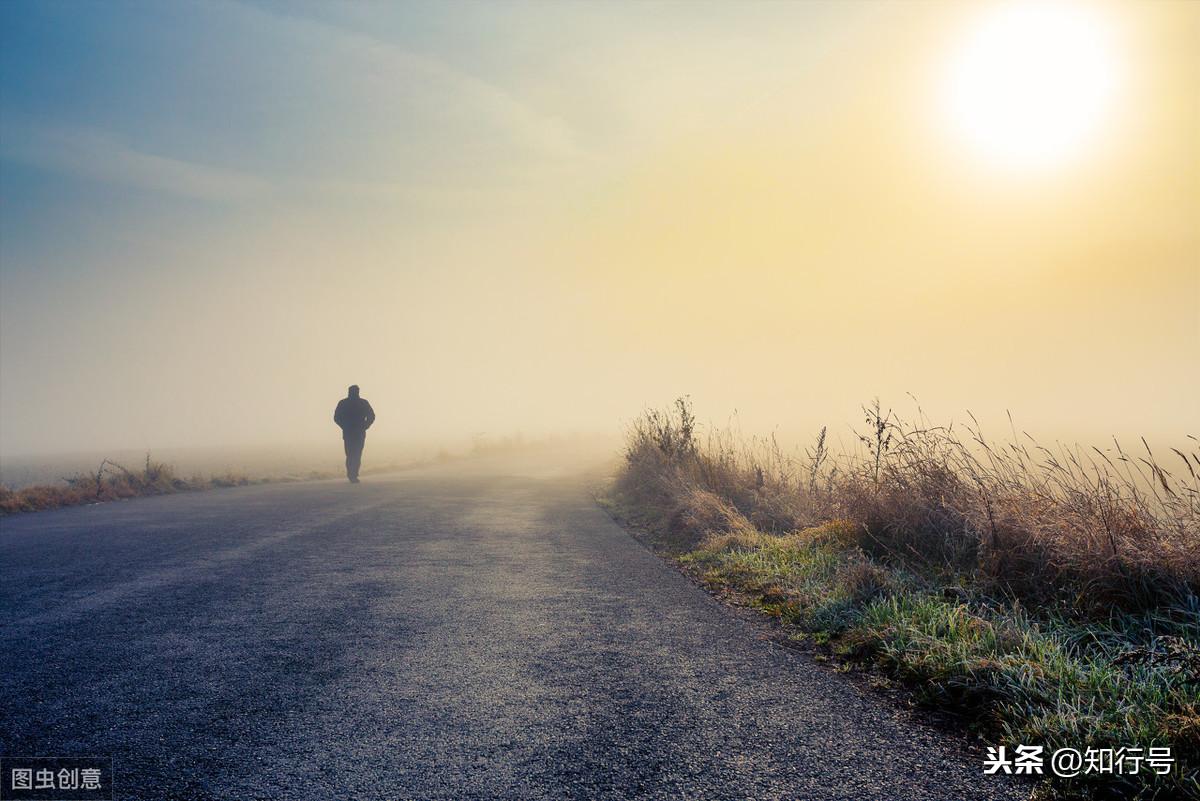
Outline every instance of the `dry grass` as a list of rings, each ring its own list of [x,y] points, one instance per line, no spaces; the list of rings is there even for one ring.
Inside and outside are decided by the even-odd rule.
[[[155,461],[148,454],[141,470],[131,470],[109,459],[103,460],[95,471],[63,478],[61,484],[29,486],[14,490],[0,485],[0,516],[17,513],[43,511],[62,507],[82,505],[147,496],[267,483],[282,483],[343,478],[342,470],[310,470],[296,473],[252,478],[230,470],[208,475],[194,475],[186,479],[180,477],[171,465]],[[466,454],[450,454],[443,452],[434,458],[402,462],[394,461],[363,469],[360,474],[364,476],[378,475],[497,452],[499,448],[510,450],[520,447],[532,447],[530,443],[506,441],[495,447],[478,448]]]
[[[682,399],[668,412],[651,411],[632,425],[617,490],[645,514],[669,520],[668,533],[678,545],[694,545],[709,533],[727,533],[745,525],[767,533],[789,533],[837,519],[852,527],[857,544],[873,558],[951,574],[966,574],[996,593],[1032,604],[1059,604],[1087,616],[1174,606],[1200,593],[1200,451],[1171,449],[1172,466],[1164,465],[1143,441],[1141,453],[1131,454],[1115,442],[1111,449],[1045,448],[1023,434],[1004,444],[989,441],[973,426],[964,430],[901,421],[875,403],[864,409],[865,430],[855,453],[830,454],[823,431],[807,453],[790,458],[772,440],[741,443],[727,432],[715,431],[701,439],[688,403]]]
[[[142,470],[134,471],[110,460],[103,460],[94,473],[82,473],[63,479],[62,485],[39,485],[13,490],[0,486],[0,514],[40,511],[68,506],[82,505],[130,498],[220,487],[239,486],[254,483],[247,477],[230,473],[205,478],[195,477],[186,480],[179,477],[172,466],[153,460],[148,453]]]
[[[1044,449],[1026,437],[994,444],[969,427],[962,436],[951,428],[901,422],[876,403],[864,409],[865,430],[854,453],[830,454],[823,431],[804,454],[788,458],[773,440],[740,442],[726,430],[700,436],[686,399],[667,412],[652,411],[633,424],[612,499],[621,514],[650,533],[702,582],[737,592],[799,636],[827,646],[846,664],[868,665],[911,687],[917,701],[959,714],[965,725],[997,744],[1072,747],[1168,746],[1178,763],[1170,774],[1084,775],[1070,780],[1047,777],[1037,792],[1044,799],[1200,799],[1200,523],[1196,449],[1172,451],[1180,466],[1173,473],[1142,443],[1145,455],[1132,455],[1114,443],[1112,450]]]

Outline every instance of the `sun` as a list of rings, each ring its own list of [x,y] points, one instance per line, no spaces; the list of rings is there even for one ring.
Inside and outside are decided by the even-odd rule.
[[[1077,5],[1038,2],[997,6],[981,17],[951,61],[944,89],[944,108],[953,132],[988,162],[1004,168],[1038,168],[1063,163],[1078,155],[1097,133],[1112,105],[1118,74],[1109,31],[1097,10]]]

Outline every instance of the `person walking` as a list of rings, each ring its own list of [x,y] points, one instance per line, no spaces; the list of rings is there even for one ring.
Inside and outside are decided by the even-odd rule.
[[[375,422],[375,414],[369,402],[359,396],[359,386],[353,385],[348,388],[348,396],[339,401],[334,412],[334,422],[342,429],[346,459],[346,467],[347,477],[351,483],[359,483],[358,475],[361,463],[362,452],[364,448],[366,431]]]

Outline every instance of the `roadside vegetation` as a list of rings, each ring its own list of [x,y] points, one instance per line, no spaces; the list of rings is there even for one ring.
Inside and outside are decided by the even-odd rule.
[[[260,483],[245,476],[231,473],[185,479],[179,476],[171,465],[155,461],[147,454],[144,465],[136,471],[107,459],[102,461],[95,472],[80,473],[62,479],[62,484],[29,486],[15,490],[0,486],[0,514],[40,511],[62,507],[104,502],[137,497]]]
[[[911,689],[917,702],[958,714],[964,725],[994,745],[1042,745],[1047,756],[1058,748],[1170,747],[1176,764],[1168,776],[1141,767],[1137,775],[1086,774],[1070,780],[1043,779],[1036,792],[1043,798],[1148,799],[1200,798],[1200,457],[1194,439],[1166,465],[1149,449],[1046,449],[1024,435],[1003,443],[988,441],[976,427],[960,429],[900,420],[876,403],[865,408],[859,447],[854,453],[831,453],[823,429],[808,450],[789,457],[773,440],[742,442],[725,430],[700,431],[689,403],[681,398],[671,410],[648,412],[633,424],[611,498],[615,511],[701,581],[780,620],[789,636],[815,642],[847,668],[870,668]]]
[[[131,470],[112,460],[104,459],[95,472],[86,472],[63,478],[60,484],[42,484],[13,489],[0,485],[0,516],[17,513],[43,511],[62,507],[84,505],[149,496],[260,484],[343,478],[341,471],[315,470],[295,474],[253,478],[243,474],[230,471],[204,476],[181,477],[173,466],[155,461],[148,454],[141,470]],[[435,459],[402,464],[392,463],[361,470],[363,476],[385,473],[451,459],[449,455],[441,454]]]

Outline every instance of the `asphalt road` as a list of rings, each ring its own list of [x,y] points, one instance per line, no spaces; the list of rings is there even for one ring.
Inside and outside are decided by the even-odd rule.
[[[592,502],[587,479],[565,472],[478,463],[366,478],[361,485],[331,482],[260,486],[148,499],[12,517],[0,521],[0,756],[81,755],[113,757],[118,799],[566,799],[639,798],[737,799],[982,799],[1019,797],[1016,788],[983,775],[979,758],[880,698],[764,636],[760,626],[727,609],[634,541]]]

